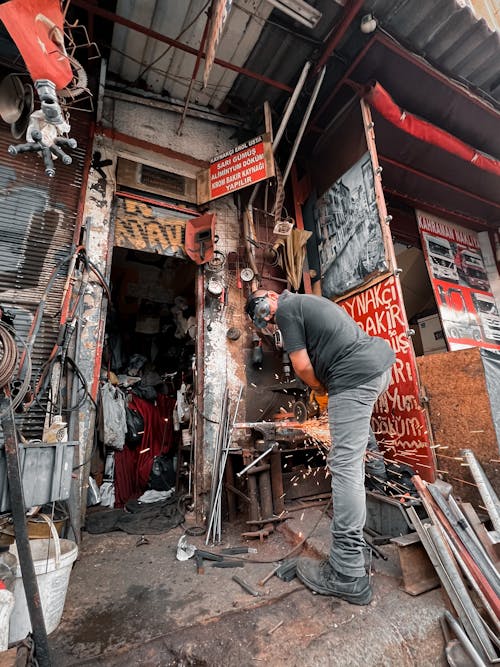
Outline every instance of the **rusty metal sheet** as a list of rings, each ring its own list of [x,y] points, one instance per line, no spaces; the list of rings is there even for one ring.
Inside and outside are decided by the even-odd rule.
[[[115,216],[115,232],[114,245],[156,254],[186,258],[185,247],[185,233],[186,223],[193,215],[162,207],[156,204],[143,202],[123,197],[118,197]]]

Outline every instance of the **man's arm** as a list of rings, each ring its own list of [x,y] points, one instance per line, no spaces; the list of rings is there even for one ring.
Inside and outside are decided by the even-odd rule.
[[[326,393],[326,390],[317,378],[314,371],[310,358],[306,349],[302,349],[289,353],[289,357],[296,375],[319,395]]]

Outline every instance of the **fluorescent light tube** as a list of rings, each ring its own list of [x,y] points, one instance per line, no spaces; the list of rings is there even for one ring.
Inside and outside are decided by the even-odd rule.
[[[295,20],[310,28],[314,28],[317,24],[322,16],[321,12],[307,3],[303,0],[266,0],[272,5]]]

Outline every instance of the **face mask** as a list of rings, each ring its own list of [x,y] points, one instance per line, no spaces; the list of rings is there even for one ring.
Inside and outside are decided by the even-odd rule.
[[[251,318],[255,326],[260,329],[265,329],[269,323],[265,318],[269,317],[270,313],[270,304],[267,296],[253,298],[246,308],[246,312]]]

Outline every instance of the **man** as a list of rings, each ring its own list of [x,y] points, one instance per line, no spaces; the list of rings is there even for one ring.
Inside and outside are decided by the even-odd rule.
[[[282,334],[284,345],[297,376],[318,394],[328,392],[329,424],[332,444],[327,459],[332,478],[333,513],[331,550],[327,562],[302,557],[297,563],[297,575],[304,584],[317,593],[339,597],[353,604],[367,604],[373,599],[370,581],[365,569],[363,529],[366,518],[366,500],[364,484],[364,456],[368,440],[373,437],[370,426],[372,410],[377,399],[388,387],[395,358],[393,350],[385,340],[367,335],[341,307],[324,297],[291,293],[287,289],[280,295],[273,291],[257,290],[248,297],[245,310],[257,328],[264,329],[271,323],[276,323]]]

